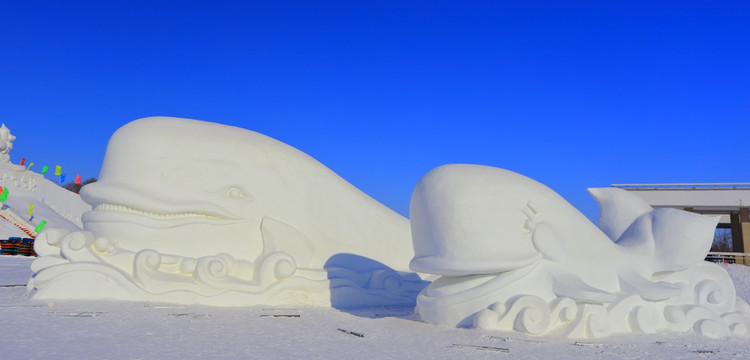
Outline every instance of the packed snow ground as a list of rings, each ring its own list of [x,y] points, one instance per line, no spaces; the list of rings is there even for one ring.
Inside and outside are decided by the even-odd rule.
[[[39,302],[27,299],[24,285],[31,273],[29,266],[34,258],[0,255],[0,347],[3,359],[97,359],[276,358],[341,359],[345,358],[410,359],[498,359],[750,359],[750,338],[709,339],[695,334],[673,334],[613,336],[604,339],[579,341],[558,337],[532,337],[511,333],[449,328],[419,322],[411,309],[393,308],[363,310],[349,313],[329,308],[301,308],[287,309],[258,306],[235,308],[118,302],[61,301]],[[750,300],[750,266],[724,265],[736,283],[739,296]],[[359,336],[338,330],[340,329],[363,335]]]

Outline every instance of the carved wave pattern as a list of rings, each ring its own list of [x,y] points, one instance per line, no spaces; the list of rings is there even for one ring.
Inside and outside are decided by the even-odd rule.
[[[573,338],[600,338],[616,333],[653,333],[663,330],[682,332],[693,330],[702,335],[713,338],[720,338],[728,336],[750,336],[750,314],[747,303],[738,298],[734,299],[738,305],[732,311],[721,314],[714,311],[708,306],[691,304],[670,304],[666,302],[647,302],[635,294],[608,304],[577,303],[571,298],[560,297],[548,302],[540,297],[531,295],[522,295],[513,298],[504,303],[495,303],[477,313],[474,318],[474,327],[493,330],[516,331],[532,335],[540,335],[550,333],[557,333]],[[712,291],[706,296],[705,289],[706,283],[702,281],[702,286],[692,289],[697,297],[716,302],[727,292]]]
[[[364,273],[340,267],[328,270],[299,268],[293,256],[281,251],[261,255],[253,262],[237,259],[225,253],[196,258],[164,254],[146,248],[136,253],[119,248],[115,243],[86,231],[72,232],[62,229],[50,229],[42,232],[34,245],[40,256],[32,265],[33,276],[27,287],[29,294],[36,299],[88,299],[103,298],[134,301],[152,301],[229,306],[242,306],[258,304],[275,305],[331,305],[333,288],[348,288],[354,296],[349,300],[354,303],[371,301],[380,305],[394,303],[400,304],[409,299],[413,302],[416,295],[426,284],[417,277],[416,281],[421,287],[412,286],[413,281],[392,270],[375,269]]]

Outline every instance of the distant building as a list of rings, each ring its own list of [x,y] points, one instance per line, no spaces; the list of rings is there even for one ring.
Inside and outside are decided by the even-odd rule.
[[[750,253],[750,183],[702,183],[692,184],[676,183],[674,184],[615,184],[611,185],[634,193],[643,199],[654,208],[660,208],[667,207],[680,209],[697,213],[711,215],[721,215],[719,227],[731,228],[732,234],[732,244],[733,252]]]

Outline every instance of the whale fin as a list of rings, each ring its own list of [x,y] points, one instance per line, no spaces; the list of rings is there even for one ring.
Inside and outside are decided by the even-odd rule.
[[[719,220],[719,216],[708,216],[670,208],[661,208],[653,212],[653,234],[655,245],[655,258],[659,259],[659,265],[664,267],[664,270],[676,271],[685,269],[696,263],[702,263],[706,255],[710,250],[713,239],[714,232]]]
[[[562,272],[553,274],[555,281],[553,285],[553,292],[560,297],[568,297],[578,301],[589,302],[594,302],[605,303],[614,301],[616,299],[616,295],[589,285],[577,275],[569,272]]]
[[[620,275],[620,285],[623,291],[629,293],[636,293],[643,299],[649,301],[663,301],[673,298],[677,298],[681,296],[683,292],[683,288],[678,285],[660,281],[656,282],[649,280],[634,272],[627,272]]]
[[[622,189],[609,187],[611,188],[589,188],[588,191],[595,199],[599,205],[601,211],[598,226],[609,238],[616,242],[636,219],[654,210],[652,207],[641,198]]]
[[[268,217],[264,217],[261,222],[261,231],[263,239],[263,255],[267,255],[276,252],[284,252],[293,257],[298,267],[307,267],[310,263],[313,257],[315,248],[310,240],[301,232],[292,226],[285,223]]]

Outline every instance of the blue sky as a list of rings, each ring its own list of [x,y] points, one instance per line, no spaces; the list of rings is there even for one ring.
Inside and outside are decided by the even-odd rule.
[[[170,1],[71,1],[3,1],[0,6],[0,118],[17,138],[10,158],[17,164],[23,157],[40,165],[61,165],[71,181],[77,172],[85,178],[97,176],[109,136],[122,125],[137,118],[159,115],[193,118],[243,127],[274,137],[308,153],[375,198],[406,216],[412,187],[429,170],[445,163],[475,163],[511,169],[548,184],[592,219],[598,218],[597,206],[584,189],[616,183],[703,182],[750,182],[750,1],[707,2],[597,1],[575,3],[532,1],[263,1],[220,2]]]

